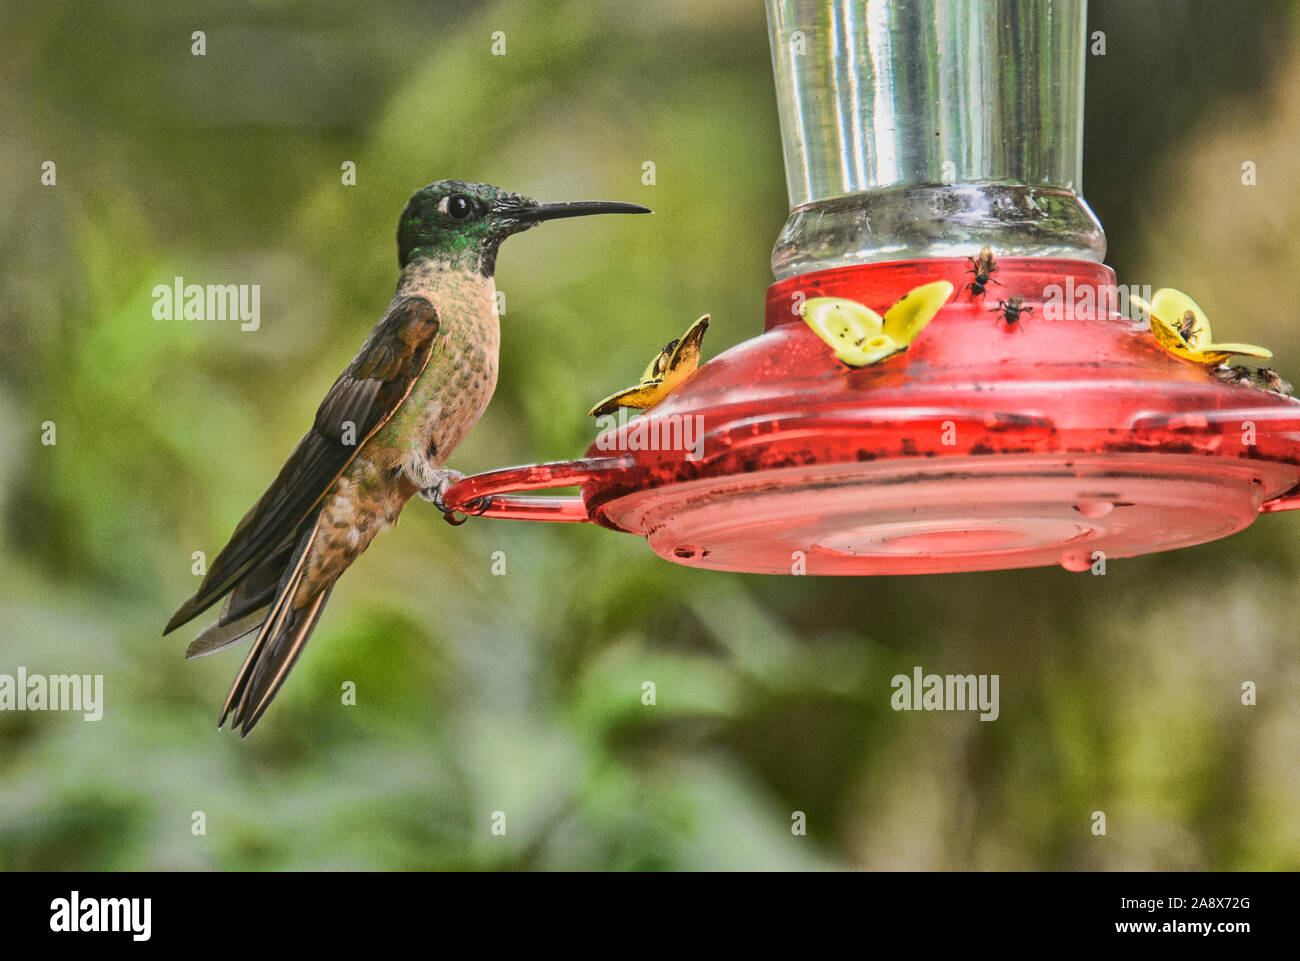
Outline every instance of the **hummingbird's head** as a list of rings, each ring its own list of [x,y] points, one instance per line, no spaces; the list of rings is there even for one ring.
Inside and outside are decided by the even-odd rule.
[[[509,236],[551,219],[607,213],[650,213],[650,209],[634,204],[611,202],[589,202],[540,204],[534,199],[489,185],[463,181],[445,180],[428,185],[415,192],[402,213],[398,229],[399,265],[403,268],[417,259],[435,259],[492,276],[499,244]]]

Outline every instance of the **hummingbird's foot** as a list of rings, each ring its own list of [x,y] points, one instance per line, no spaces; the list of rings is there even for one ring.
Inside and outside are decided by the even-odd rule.
[[[427,485],[420,488],[419,493],[421,498],[432,503],[443,515],[445,520],[457,527],[464,523],[468,516],[476,516],[482,514],[491,506],[492,496],[476,498],[465,505],[462,511],[467,516],[457,520],[454,512],[447,508],[444,501],[446,491],[452,486],[465,478],[464,474],[448,468],[437,468],[431,471],[421,480],[428,480]]]
[[[443,519],[453,526],[459,526],[465,523],[470,516],[479,516],[486,512],[492,505],[493,497],[489,495],[484,497],[475,498],[467,502],[460,510],[464,516],[457,519],[454,512],[445,509],[439,505],[439,509],[443,510]]]
[[[447,468],[435,468],[428,471],[421,479],[423,483],[419,490],[419,497],[431,503],[441,512],[445,514],[449,513],[444,503],[444,495],[451,486],[464,479],[465,475],[457,471]]]

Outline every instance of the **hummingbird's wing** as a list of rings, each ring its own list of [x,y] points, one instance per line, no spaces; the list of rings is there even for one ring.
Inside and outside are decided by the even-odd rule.
[[[300,530],[313,521],[313,511],[365,442],[386,423],[408,394],[429,360],[440,323],[433,304],[424,297],[405,297],[396,301],[370,334],[353,361],[333,385],[318,409],[313,426],[299,443],[272,484],[240,522],[230,540],[213,561],[196,594],[182,605],[165,627],[165,634],[198,615],[226,594],[235,590],[219,621],[226,625],[271,602],[300,539]]]

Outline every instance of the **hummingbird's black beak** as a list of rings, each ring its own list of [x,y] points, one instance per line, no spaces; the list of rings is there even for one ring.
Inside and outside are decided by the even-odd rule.
[[[636,204],[617,202],[588,201],[550,204],[518,203],[503,204],[493,210],[493,215],[504,229],[502,233],[513,233],[527,229],[548,220],[603,214],[635,214],[654,213],[648,208]]]
[[[632,203],[591,201],[547,204],[517,208],[512,212],[512,218],[521,223],[537,223],[548,220],[602,214],[631,214],[654,213],[649,208]]]

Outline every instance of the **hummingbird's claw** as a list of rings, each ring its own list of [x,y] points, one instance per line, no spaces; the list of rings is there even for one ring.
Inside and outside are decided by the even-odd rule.
[[[465,475],[449,468],[438,468],[428,470],[426,475],[423,471],[417,482],[424,485],[419,488],[419,497],[431,503],[441,512],[445,514],[450,513],[444,504],[444,497],[447,490],[456,483],[464,479]]]
[[[463,524],[472,516],[479,516],[486,512],[492,505],[493,499],[492,495],[488,495],[470,500],[460,510],[464,516],[457,519],[456,512],[445,509],[439,505],[439,509],[443,509],[443,517],[445,521],[453,526],[459,526]]]
[[[471,516],[479,516],[491,507],[492,499],[491,495],[472,499],[458,510],[465,516],[458,520],[455,517],[457,511],[450,510],[445,503],[445,493],[451,486],[466,478],[462,473],[448,468],[439,468],[429,473],[430,484],[419,489],[420,497],[432,503],[436,509],[442,513],[446,521],[454,526],[458,526]]]

